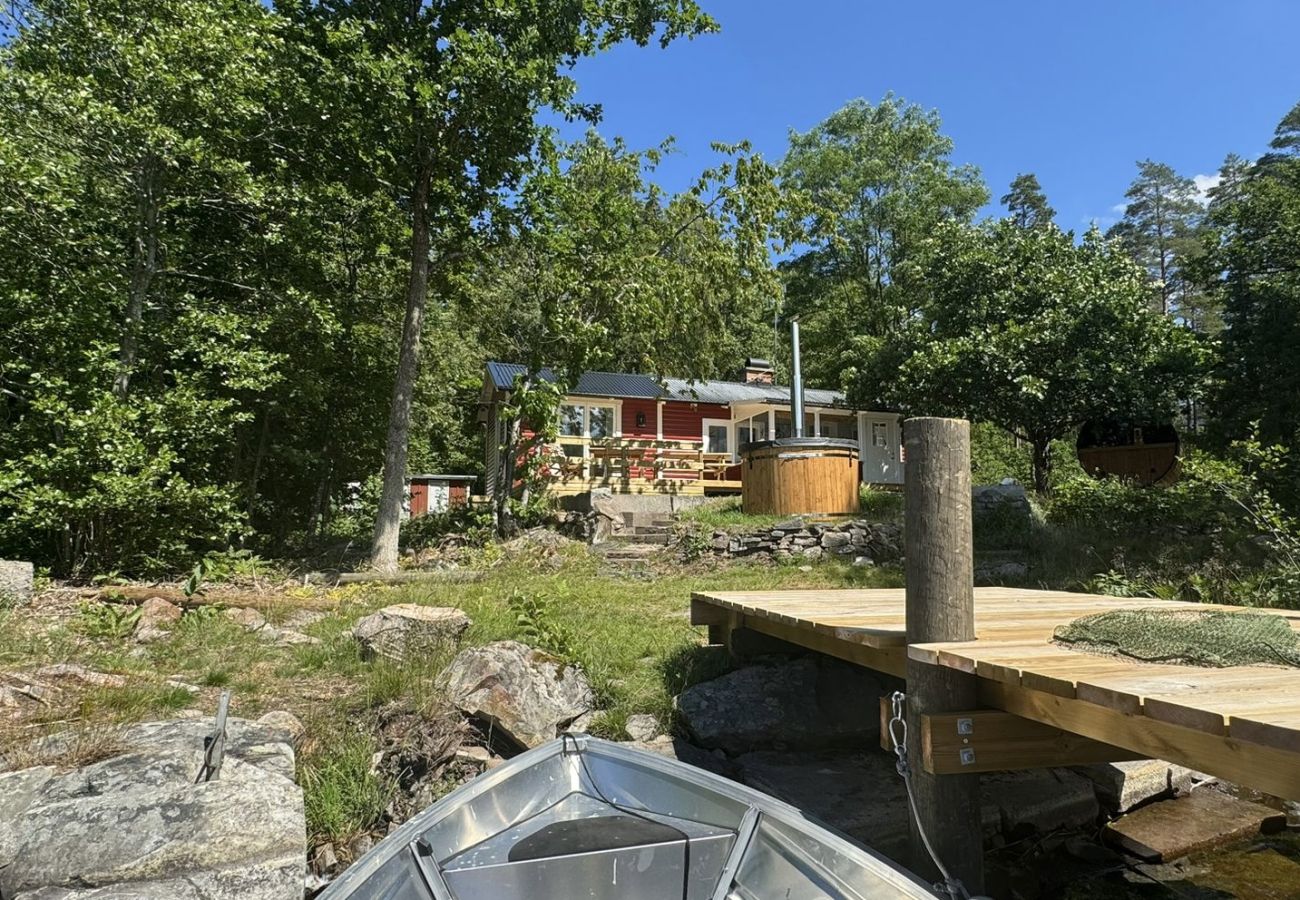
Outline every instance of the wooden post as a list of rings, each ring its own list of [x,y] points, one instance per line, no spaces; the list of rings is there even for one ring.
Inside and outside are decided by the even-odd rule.
[[[905,519],[906,636],[908,644],[975,640],[969,424],[966,420],[924,417],[904,421],[904,443],[906,451]],[[972,895],[985,888],[978,774],[938,775],[927,773],[923,764],[921,716],[979,708],[976,677],[948,667],[908,659],[906,666],[909,763],[920,823],[942,862]],[[919,835],[917,821],[910,825],[912,868],[924,876],[939,877]]]

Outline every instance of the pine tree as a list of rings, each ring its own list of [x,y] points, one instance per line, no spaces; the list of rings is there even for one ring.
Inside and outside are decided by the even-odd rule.
[[[1170,166],[1147,159],[1138,163],[1139,174],[1125,194],[1128,200],[1123,219],[1109,230],[1107,237],[1119,240],[1136,262],[1148,272],[1153,286],[1153,306],[1162,313],[1184,319],[1183,312],[1190,312],[1194,300],[1195,284],[1187,275],[1186,267],[1200,252],[1199,227],[1203,212],[1194,180],[1179,175]]]
[[[1032,173],[1020,173],[1011,181],[1009,192],[999,199],[1008,210],[1010,219],[1019,227],[1025,228],[1035,227],[1051,223],[1055,215],[1055,211],[1049,204],[1036,176]]]

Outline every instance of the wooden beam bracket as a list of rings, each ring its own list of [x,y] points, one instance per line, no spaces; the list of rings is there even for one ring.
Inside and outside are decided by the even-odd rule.
[[[1082,765],[1144,758],[1141,754],[1069,733],[1013,714],[995,710],[974,710],[921,716],[919,738],[924,770],[935,775],[975,773],[1034,768]],[[888,697],[881,697],[881,747],[892,752],[888,723],[892,713]]]

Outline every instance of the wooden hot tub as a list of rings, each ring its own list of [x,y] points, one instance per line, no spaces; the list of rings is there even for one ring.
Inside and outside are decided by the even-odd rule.
[[[856,441],[829,438],[795,437],[750,443],[741,447],[743,509],[745,513],[785,515],[806,514],[838,515],[856,513],[859,508],[859,451]]]

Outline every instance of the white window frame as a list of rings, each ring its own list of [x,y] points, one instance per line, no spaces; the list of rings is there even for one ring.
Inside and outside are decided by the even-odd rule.
[[[738,429],[742,426],[749,428],[752,435],[756,421],[761,421],[767,430],[766,436],[758,440],[769,440],[771,435],[770,426],[770,412],[759,412],[733,421],[733,438],[736,443],[732,458],[738,459],[738,448],[739,444]]]
[[[611,434],[606,439],[617,439],[622,437],[622,400],[617,398],[591,398],[566,396],[560,401],[559,406],[574,406],[582,409],[582,435],[568,435],[560,434],[557,439],[557,444],[572,443],[579,443],[582,449],[583,469],[583,477],[591,478],[590,444],[592,440],[591,433],[591,419],[590,412],[592,407],[611,409],[613,418]]]
[[[701,435],[704,453],[722,452],[711,449],[709,439],[709,428],[713,426],[721,426],[726,428],[727,432],[728,452],[733,463],[738,459],[737,454],[736,433],[735,422],[729,419],[703,418],[701,422]]]
[[[591,411],[593,407],[609,409],[612,415],[611,432],[604,439],[613,439],[621,437],[622,406],[621,401],[608,401],[582,404],[584,411],[583,417],[584,427],[584,437],[591,441]]]

